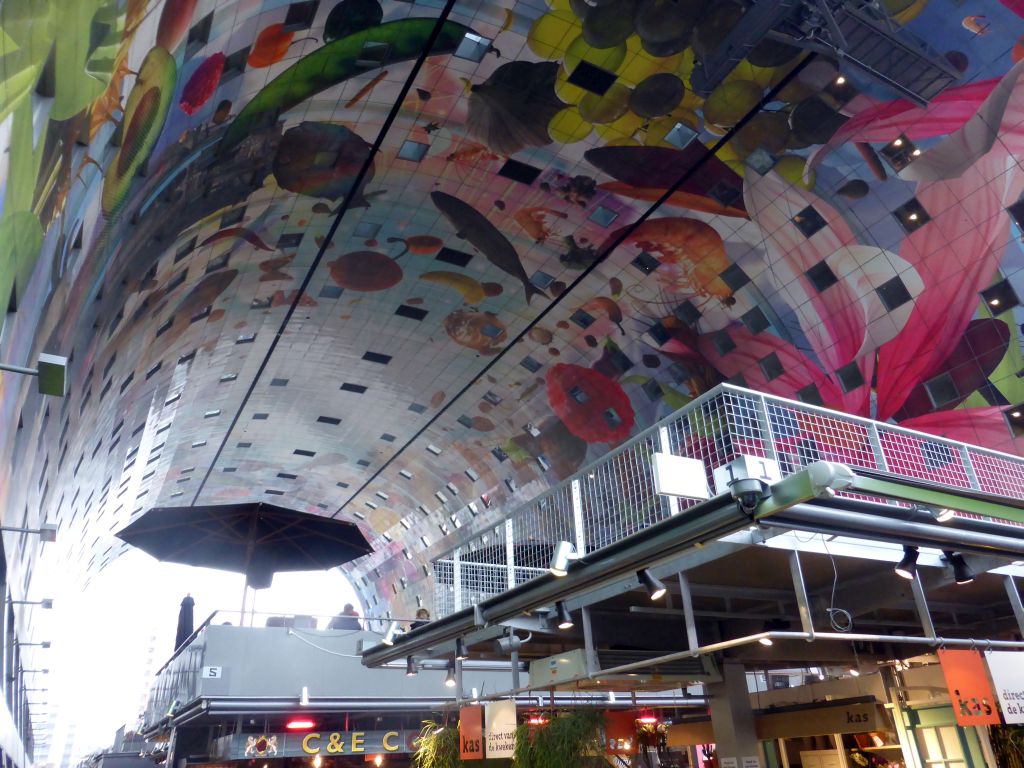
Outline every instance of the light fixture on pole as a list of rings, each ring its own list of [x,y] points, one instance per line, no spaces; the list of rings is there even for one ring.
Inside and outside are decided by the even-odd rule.
[[[418,669],[413,656],[409,655],[406,660],[406,677],[412,677],[418,675]]]
[[[61,397],[67,396],[67,376],[68,358],[46,353],[42,353],[39,357],[36,369],[20,366],[0,363],[0,371],[23,374],[37,377],[37,387],[40,394]]]
[[[975,578],[975,574],[966,561],[961,553],[950,551],[944,551],[943,553],[946,560],[952,567],[956,584],[963,585],[972,582]]]
[[[301,706],[310,706],[310,699],[308,690],[308,686],[302,686],[300,695],[299,704]]]
[[[919,552],[918,547],[905,545],[903,548],[904,556],[894,568],[895,573],[904,579],[913,580],[915,577]]]
[[[667,591],[666,585],[650,573],[647,568],[638,570],[637,574],[639,581],[647,591],[652,601],[656,601],[665,595]]]
[[[455,661],[450,661],[447,666],[447,673],[444,682],[444,687],[453,688],[457,685],[455,669]]]
[[[567,575],[567,569],[570,562],[579,559],[583,556],[577,552],[576,548],[571,542],[565,541],[559,541],[555,548],[549,566],[549,571],[554,575],[558,577],[563,577]]]
[[[399,629],[399,625],[397,621],[392,621],[389,625],[383,637],[382,642],[384,645],[391,646],[394,644],[394,638]]]
[[[47,668],[43,668],[39,669],[21,669],[22,674],[37,673],[44,674],[48,674],[50,670]]]
[[[53,599],[43,599],[38,601],[18,600],[11,600],[10,603],[14,605],[38,605],[42,608],[48,610],[53,608]]]
[[[51,646],[51,641],[43,641],[41,642],[17,642],[17,645],[21,647],[28,647],[33,646],[40,647],[44,649],[49,649]]]
[[[0,532],[7,532],[33,534],[39,535],[42,543],[51,543],[56,541],[56,537],[58,526],[52,523],[43,523],[37,528],[20,527],[10,526],[0,526]]]
[[[556,611],[558,619],[558,629],[569,629],[574,626],[574,622],[568,609],[564,601],[558,601],[556,604]]]
[[[455,654],[455,658],[460,661],[468,660],[469,656],[468,651],[464,638],[456,638],[455,645],[456,649]]]

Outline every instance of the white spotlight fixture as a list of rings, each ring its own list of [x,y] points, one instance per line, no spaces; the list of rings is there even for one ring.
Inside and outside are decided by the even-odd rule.
[[[973,582],[975,578],[975,574],[965,560],[962,554],[958,552],[944,551],[944,556],[946,560],[952,567],[956,584],[961,585],[967,584]]]
[[[394,643],[394,638],[399,628],[399,625],[397,621],[392,621],[389,625],[385,634],[382,639],[383,645],[392,646]]]
[[[455,661],[450,661],[447,667],[447,673],[444,682],[445,687],[453,688],[457,685],[455,670]]]
[[[655,601],[661,598],[666,594],[667,590],[666,586],[646,569],[642,569],[637,572],[638,579],[648,592],[651,600]]]
[[[310,702],[308,688],[307,686],[302,686],[301,691],[299,703],[300,706],[309,706]]]
[[[851,666],[847,671],[850,676],[855,677],[859,677],[861,673],[859,669],[855,666]]]
[[[549,570],[555,577],[563,577],[567,575],[567,569],[570,562],[581,558],[575,547],[571,542],[565,541],[560,541],[556,546],[550,563]]]
[[[956,510],[949,508],[941,508],[934,511],[934,519],[938,522],[943,523],[952,520],[956,517]]]
[[[556,604],[556,610],[558,617],[558,628],[563,630],[572,628],[574,626],[574,622],[568,609],[564,601],[558,601]]]
[[[464,639],[460,637],[456,639],[456,644],[455,659],[462,661],[467,660],[469,657],[468,650]]]
[[[773,642],[772,638],[766,636],[759,638],[758,642],[762,645],[768,647],[772,646]]]
[[[904,555],[900,562],[895,566],[894,570],[897,575],[908,580],[912,580],[915,578],[918,556],[919,558],[919,551],[917,547],[904,545],[903,549]]]

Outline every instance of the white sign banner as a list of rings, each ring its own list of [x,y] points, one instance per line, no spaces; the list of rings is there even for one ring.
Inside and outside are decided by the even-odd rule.
[[[485,704],[485,724],[484,731],[486,748],[485,753],[485,758],[510,758],[514,756],[517,724],[516,711],[516,703],[512,700],[504,700]]]
[[[1024,652],[1002,652],[992,651],[985,654],[988,666],[1001,707],[1004,720],[1007,724],[1024,724]]]

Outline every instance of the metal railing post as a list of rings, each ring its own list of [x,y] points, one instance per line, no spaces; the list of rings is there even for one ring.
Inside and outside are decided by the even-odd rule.
[[[961,445],[959,448],[959,453],[971,487],[976,490],[982,490],[969,452],[965,446]]]
[[[507,586],[509,590],[516,586],[515,572],[514,529],[512,518],[508,518],[505,522],[506,554],[507,566]]]
[[[460,557],[461,553],[461,548],[457,548],[453,554],[453,580],[454,592],[453,596],[454,610],[458,611],[462,609],[462,584],[461,561]]]
[[[579,479],[574,479],[571,484],[571,491],[573,514],[573,520],[575,536],[575,544],[577,553],[582,557],[586,552],[586,544],[580,483]]]
[[[766,458],[777,461],[778,457],[775,448],[775,442],[774,433],[771,426],[767,411],[766,402],[763,395],[758,394],[753,400],[761,433]]]
[[[873,423],[867,427],[868,438],[878,471],[888,471],[888,465],[884,453],[880,438],[880,434],[876,425]]]

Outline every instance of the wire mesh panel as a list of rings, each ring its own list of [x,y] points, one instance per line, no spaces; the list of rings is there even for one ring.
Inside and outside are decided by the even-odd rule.
[[[984,492],[1024,500],[1024,463],[1015,457],[996,454],[968,447],[965,451],[975,474],[980,490]]]
[[[552,556],[555,545],[560,541],[577,542],[571,484],[564,484],[519,508],[512,517],[513,559],[511,566],[546,570]]]

